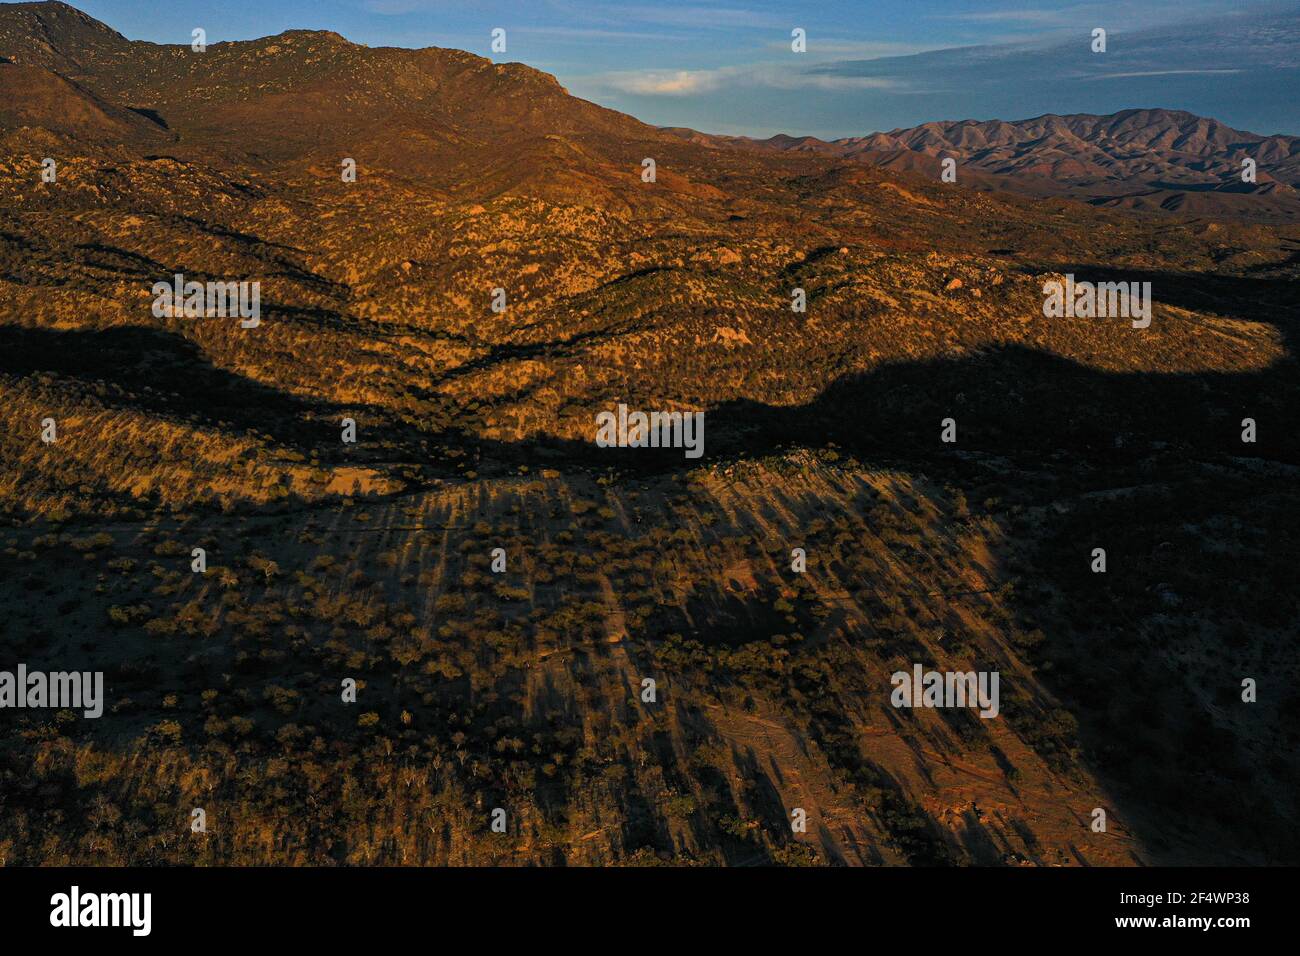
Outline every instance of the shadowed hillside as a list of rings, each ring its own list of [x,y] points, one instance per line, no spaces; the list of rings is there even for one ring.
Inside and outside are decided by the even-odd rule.
[[[0,549],[4,662],[104,672],[105,714],[5,709],[0,727],[0,861],[19,864],[1076,865],[1296,863],[1297,619],[1297,235],[1286,223],[1204,217],[1152,221],[1095,203],[965,189],[917,167],[879,168],[816,144],[770,150],[658,129],[570,96],[547,74],[453,50],[372,49],[308,30],[195,50],[130,41],[64,4],[0,4],[0,456]],[[1000,714],[893,706],[890,677],[913,666],[1001,674]],[[594,416],[615,406],[705,414],[704,452],[598,447]],[[1151,283],[1151,319],[1044,316],[1044,283],[1075,280]],[[259,282],[260,319],[157,308],[154,286],[178,275],[203,283]],[[1146,151],[1170,150],[1158,110],[1109,132]],[[1015,151],[1021,132],[938,124],[933,132]],[[1084,139],[1079,117],[1043,120]],[[1204,128],[1204,153],[1233,134]],[[191,810],[202,807],[208,832],[190,833]]]

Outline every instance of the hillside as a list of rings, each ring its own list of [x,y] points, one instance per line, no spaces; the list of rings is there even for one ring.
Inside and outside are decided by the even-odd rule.
[[[7,659],[105,672],[106,715],[85,721],[68,711],[5,711],[0,728],[0,861],[13,864],[1072,865],[1295,862],[1299,858],[1295,639],[1300,383],[1295,360],[1300,239],[1288,225],[1176,217],[1155,222],[1098,204],[947,186],[923,169],[884,169],[833,149],[756,149],[660,129],[572,97],[549,75],[451,50],[373,49],[310,31],[193,50],[128,40],[63,3],[0,4],[0,257],[0,561]],[[1003,675],[1001,716],[892,707],[889,675],[914,664]],[[597,447],[594,416],[615,406],[706,413],[705,454]],[[1068,273],[1081,279],[1152,282],[1153,321],[1043,317],[1043,285]],[[179,273],[197,281],[260,282],[260,325],[246,329],[232,316],[156,314],[153,287]],[[1259,703],[1240,701],[1244,676],[1260,678]],[[1108,574],[1088,572],[1096,546],[1110,553]],[[208,833],[189,833],[192,808],[206,809]],[[1193,151],[1159,135],[1141,149]],[[1258,420],[1258,442],[1240,441],[1245,416]],[[1104,834],[1089,828],[1097,806],[1112,820]],[[507,809],[507,832],[489,830],[496,807]]]

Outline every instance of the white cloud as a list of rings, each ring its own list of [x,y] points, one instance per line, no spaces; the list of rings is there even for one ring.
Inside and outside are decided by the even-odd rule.
[[[588,76],[583,79],[597,88],[636,95],[682,97],[712,92],[725,88],[745,88],[762,87],[772,89],[795,90],[849,91],[871,89],[894,89],[898,82],[892,78],[847,76],[808,72],[787,66],[760,64],[747,66],[726,67],[709,70],[675,70],[618,71]]]
[[[713,91],[721,86],[721,70],[681,71],[624,71],[609,73],[591,79],[613,90],[640,95],[667,96],[684,96]]]

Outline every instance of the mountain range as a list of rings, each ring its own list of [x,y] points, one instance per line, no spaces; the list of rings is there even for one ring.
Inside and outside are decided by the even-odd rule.
[[[1110,115],[1047,115],[1023,121],[946,121],[831,141],[784,135],[757,140],[734,137],[710,137],[677,128],[672,133],[700,142],[829,155],[938,178],[944,157],[958,161],[958,180],[982,189],[1013,191],[1024,195],[1071,197],[1094,205],[1133,210],[1294,222],[1300,212],[1300,137],[1278,135],[1265,136],[1236,130],[1210,119],[1179,111],[1156,109],[1131,109]],[[1253,184],[1241,178],[1245,159],[1255,162]]]
[[[655,126],[572,96],[548,74],[450,49],[366,48],[330,32],[300,31],[204,48],[131,41],[68,5],[0,4],[0,598],[8,659],[105,674],[103,719],[29,708],[0,721],[0,863],[125,865],[1006,865],[1262,864],[1300,861],[1295,565],[1300,558],[1299,240],[1289,219],[1295,144],[1164,111],[926,127],[834,143],[787,139],[756,144]],[[999,716],[891,704],[891,676],[915,668],[1000,674]],[[595,416],[617,408],[705,415],[704,450],[599,447]],[[1152,319],[1045,315],[1044,290],[1069,280],[1148,286]],[[179,276],[203,283],[259,283],[260,321],[158,308],[154,288]],[[1234,192],[1230,172],[1246,153],[1259,162],[1259,189]],[[948,149],[961,151],[955,185],[933,171]],[[207,832],[190,832],[193,808],[206,810]]]

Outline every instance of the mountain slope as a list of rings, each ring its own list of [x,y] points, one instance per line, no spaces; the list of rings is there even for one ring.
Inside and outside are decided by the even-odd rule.
[[[308,166],[337,166],[345,156],[368,169],[450,190],[471,184],[474,171],[490,163],[496,168],[489,193],[531,187],[545,191],[552,157],[537,149],[544,140],[571,144],[560,162],[595,179],[610,175],[613,165],[636,168],[645,149],[624,149],[624,144],[661,142],[662,134],[632,118],[570,96],[552,77],[521,64],[500,64],[454,49],[366,48],[324,31],[293,31],[254,41],[212,44],[199,53],[186,46],[129,41],[62,3],[0,5],[0,58],[59,71],[104,101],[144,112],[175,135],[174,155],[207,161],[217,152],[231,162],[303,172]],[[501,163],[518,154],[509,170]]]

